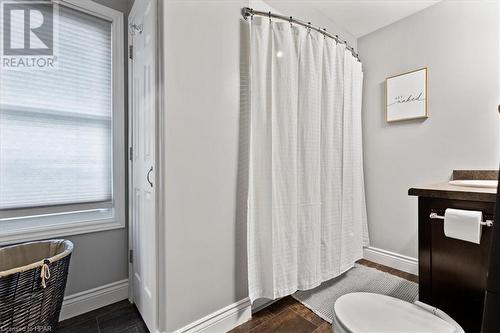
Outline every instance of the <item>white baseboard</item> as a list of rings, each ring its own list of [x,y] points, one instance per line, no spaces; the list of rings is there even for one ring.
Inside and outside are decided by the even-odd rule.
[[[196,332],[211,333],[215,333],[226,332],[234,328],[251,319],[251,304],[249,298],[245,298],[222,309],[216,311],[202,318],[175,331],[175,333],[192,333]]]
[[[64,298],[59,319],[61,321],[99,308],[128,298],[128,279],[123,279],[125,280],[118,281],[105,285],[81,292],[66,296]]]
[[[373,247],[367,247],[362,250],[364,251],[363,255],[364,259],[393,268],[416,275],[418,275],[418,259],[377,248]]]

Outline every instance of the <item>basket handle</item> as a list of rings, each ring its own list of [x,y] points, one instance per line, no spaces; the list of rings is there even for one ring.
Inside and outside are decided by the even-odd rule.
[[[41,267],[41,271],[40,276],[42,281],[41,282],[42,288],[44,288],[45,289],[47,284],[46,283],[46,279],[47,281],[50,277],[50,270],[48,264],[50,264],[50,260],[46,259],[45,258],[44,262]]]

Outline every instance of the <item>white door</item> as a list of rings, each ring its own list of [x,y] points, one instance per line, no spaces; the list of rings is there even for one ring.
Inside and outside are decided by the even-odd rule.
[[[136,0],[133,8],[129,17],[129,41],[132,46],[129,58],[130,109],[131,149],[131,229],[131,240],[133,252],[132,260],[133,300],[151,332],[156,331],[157,319],[157,241],[155,203],[156,172],[155,163],[156,91],[156,0]]]

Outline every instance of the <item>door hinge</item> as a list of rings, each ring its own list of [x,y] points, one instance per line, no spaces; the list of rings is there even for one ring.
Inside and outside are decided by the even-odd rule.
[[[129,147],[129,160],[132,161],[133,159],[133,148],[131,147]]]
[[[133,263],[133,250],[129,250],[129,263]]]
[[[133,59],[133,45],[129,45],[129,59]]]

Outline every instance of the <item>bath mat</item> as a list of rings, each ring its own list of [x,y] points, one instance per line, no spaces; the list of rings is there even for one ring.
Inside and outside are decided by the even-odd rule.
[[[292,296],[322,318],[330,323],[333,321],[333,307],[336,300],[341,296],[348,293],[357,292],[368,292],[382,294],[390,296],[413,303],[418,297],[418,284],[376,269],[364,266],[356,263],[353,268],[338,277],[325,282],[314,289],[296,292]]]

